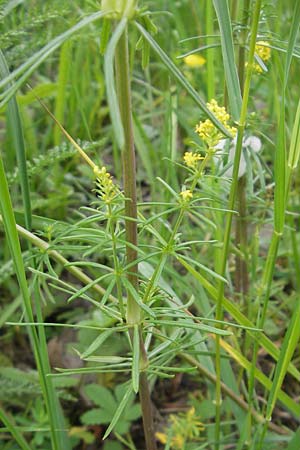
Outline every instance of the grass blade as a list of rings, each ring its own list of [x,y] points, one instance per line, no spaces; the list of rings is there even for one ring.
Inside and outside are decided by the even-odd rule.
[[[221,36],[221,43],[226,82],[231,113],[234,120],[238,120],[240,116],[242,101],[240,85],[235,62],[234,50],[232,32],[232,27],[230,19],[228,4],[228,0],[213,0],[214,7],[217,15]]]
[[[19,168],[20,182],[23,201],[26,228],[31,230],[31,207],[29,183],[27,174],[26,155],[23,132],[19,110],[15,97],[12,97],[7,106],[7,122],[8,130],[12,140],[15,149]],[[9,75],[9,70],[4,55],[0,49],[0,75],[2,79]],[[14,86],[12,82],[10,86]]]
[[[30,446],[29,445],[21,434],[18,429],[10,419],[3,409],[0,406],[0,419],[7,428],[15,440],[22,450],[31,450]]]
[[[300,1],[298,0],[296,2],[294,11],[292,16],[293,18],[290,30],[286,55],[285,65],[284,72],[284,88],[286,88],[287,83],[288,79],[291,62],[294,51],[300,23]]]
[[[22,296],[25,312],[27,322],[34,322],[34,317],[26,277],[18,235],[9,192],[2,159],[0,153],[0,210],[2,214],[2,220],[9,247]],[[40,344],[36,328],[30,328],[28,332],[29,334],[38,370],[43,394],[49,416],[53,449],[58,450],[62,448],[70,449],[64,433],[57,431],[65,428],[59,409],[57,398],[52,386],[52,382],[46,378],[45,367],[43,362],[49,355],[41,355],[40,350]]]
[[[238,351],[231,346],[226,342],[224,340],[220,340],[221,345],[231,357],[249,372],[252,370],[252,364]],[[300,405],[298,404],[290,397],[284,392],[282,390],[278,390],[278,397],[283,404],[296,416],[294,417],[299,417],[300,413]],[[267,390],[271,391],[272,387],[272,381],[263,373],[258,369],[256,368],[254,369],[255,377]]]
[[[300,333],[300,329],[299,325],[300,321],[300,302],[298,301],[297,308],[293,315],[287,331],[285,335],[281,349],[280,355],[277,363],[271,391],[269,397],[267,406],[266,419],[269,420],[271,416],[280,391],[283,380],[287,372],[287,368],[293,356],[295,350],[299,342]]]
[[[290,170],[292,170],[296,168],[298,164],[300,153],[300,98],[299,100],[296,115],[292,132],[291,141],[288,159],[288,166]]]

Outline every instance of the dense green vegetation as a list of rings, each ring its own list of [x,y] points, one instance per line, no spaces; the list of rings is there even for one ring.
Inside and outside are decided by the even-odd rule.
[[[299,198],[298,161],[300,152],[299,47],[300,0],[225,0],[80,0],[74,1],[0,0],[0,287],[1,329],[0,352],[0,450],[81,450],[165,449],[299,450],[300,312]]]

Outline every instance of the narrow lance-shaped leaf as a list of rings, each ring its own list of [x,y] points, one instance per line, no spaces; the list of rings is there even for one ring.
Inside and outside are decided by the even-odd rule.
[[[110,424],[103,437],[103,440],[107,438],[117,423],[122,413],[129,401],[130,395],[131,395],[133,391],[132,389],[132,385],[130,384],[121,402],[118,407],[112,420]]]
[[[296,2],[294,11],[292,16],[293,18],[291,26],[290,31],[288,42],[288,47],[287,47],[285,64],[284,73],[284,88],[286,88],[290,67],[291,62],[294,51],[300,23],[300,1],[298,0]]]
[[[15,440],[22,450],[31,450],[30,446],[28,444],[24,438],[19,431],[17,426],[13,423],[6,413],[1,407],[0,410],[0,419],[2,422],[7,428]]]
[[[27,173],[26,156],[24,139],[20,115],[18,105],[15,97],[12,97],[8,104],[7,111],[7,123],[10,134],[16,153],[19,170],[21,190],[23,199],[25,223],[27,229],[31,229],[31,207],[29,183]],[[0,77],[3,79],[9,75],[9,70],[4,55],[0,49]]]
[[[116,50],[117,45],[127,25],[127,19],[125,18],[120,21],[113,34],[108,44],[107,49],[105,54],[104,65],[105,79],[106,83],[107,97],[113,129],[117,143],[120,149],[123,150],[125,144],[125,140],[123,127],[120,112],[118,100],[116,92],[114,72],[114,58]]]
[[[93,353],[100,348],[100,347],[115,331],[115,329],[110,329],[103,331],[92,343],[81,355],[80,355],[82,359],[84,359],[88,357]]]
[[[296,115],[293,128],[291,139],[288,161],[288,167],[292,170],[296,168],[299,160],[300,152],[300,98],[299,100]]]
[[[277,363],[274,377],[268,401],[267,408],[266,419],[270,419],[276,402],[280,391],[283,380],[287,372],[288,366],[292,358],[296,348],[299,342],[300,333],[300,329],[299,325],[300,321],[300,302],[298,299],[296,310],[292,316],[292,319],[285,335],[281,349],[280,356]]]

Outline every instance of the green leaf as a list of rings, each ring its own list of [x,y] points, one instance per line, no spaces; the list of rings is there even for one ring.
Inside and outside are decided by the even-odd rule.
[[[7,111],[7,124],[9,133],[11,137],[16,154],[19,170],[20,181],[24,211],[26,228],[31,230],[31,206],[29,182],[27,173],[26,156],[25,146],[22,125],[18,105],[15,97],[12,97],[8,104]],[[9,70],[4,55],[0,49],[0,75],[2,79],[9,75]],[[10,86],[13,86],[12,82]]]
[[[284,89],[285,89],[288,81],[288,77],[292,58],[295,46],[299,28],[300,20],[300,0],[296,0],[295,7],[294,11],[292,15],[292,23],[290,28],[290,32],[288,40],[288,45],[286,53],[286,57],[284,71]]]
[[[124,448],[121,443],[117,441],[109,440],[110,441],[106,441],[103,446],[103,450],[124,450]]]
[[[9,431],[16,442],[20,447],[23,450],[31,450],[31,448],[22,435],[18,429],[18,428],[4,410],[0,407],[0,419],[5,427],[7,427],[8,431]]]
[[[224,308],[240,325],[248,327],[248,332],[254,339],[259,340],[260,344],[276,361],[278,360],[280,351],[269,338],[262,333],[258,333],[254,331],[251,331],[251,328],[256,328],[254,324],[240,311],[240,309],[227,299],[228,298],[223,297],[222,302]],[[195,277],[209,294],[214,301],[217,303],[218,293],[215,287],[209,283],[209,281],[202,275],[198,272],[189,264],[184,260],[178,256],[178,261]],[[288,368],[288,372],[294,376],[297,381],[300,381],[300,372],[293,364],[289,364]]]
[[[113,329],[108,329],[100,334],[84,352],[80,355],[82,359],[84,359],[88,357],[97,350],[98,350],[101,345],[117,330]]]
[[[300,435],[300,426],[294,434],[286,449],[287,450],[297,450],[299,449]]]
[[[288,167],[292,170],[296,168],[298,164],[300,153],[300,98],[299,100],[296,115],[293,127],[289,152],[288,163]]]
[[[111,418],[105,410],[101,409],[96,409],[96,408],[89,411],[88,411],[83,414],[80,419],[83,425],[90,425],[107,424],[110,422]]]
[[[89,384],[84,387],[84,393],[89,397],[92,402],[106,410],[106,412],[111,412],[111,418],[117,406],[117,402],[115,400],[113,395],[110,390],[103,386],[96,384]]]
[[[300,302],[298,299],[298,303],[294,312],[290,323],[286,333],[282,344],[280,353],[276,368],[271,390],[269,396],[266,415],[267,420],[271,417],[275,404],[279,395],[283,380],[287,372],[287,369],[290,362],[291,361],[296,348],[299,343],[300,331]]]
[[[123,277],[122,278],[122,282],[127,290],[128,290],[133,297],[136,302],[140,307],[142,309],[149,315],[152,317],[155,317],[155,315],[151,308],[144,303],[142,301],[138,293],[133,286],[128,280],[127,278]]]
[[[119,148],[123,150],[125,143],[124,129],[123,128],[119,106],[115,85],[114,68],[114,59],[117,45],[120,39],[126,28],[127,24],[127,19],[123,18],[119,23],[116,28],[108,44],[104,60],[104,69],[107,93],[107,97],[114,134]]]
[[[217,15],[221,37],[221,43],[226,82],[231,113],[236,122],[240,117],[242,102],[241,91],[235,61],[232,31],[232,25],[230,19],[228,4],[228,0],[213,0],[214,7]]]
[[[103,437],[103,440],[107,438],[116,425],[120,418],[120,417],[129,401],[131,395],[133,391],[132,389],[132,385],[130,384],[126,391],[124,396],[118,407],[112,420],[110,424]]]
[[[134,404],[125,410],[126,412],[126,419],[129,421],[134,421],[141,417],[141,408],[140,404],[136,403]]]

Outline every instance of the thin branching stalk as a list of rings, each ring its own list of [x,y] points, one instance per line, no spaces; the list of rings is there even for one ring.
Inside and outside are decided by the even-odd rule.
[[[161,257],[147,285],[144,296],[143,300],[146,304],[151,297],[152,292],[156,285],[167,261],[168,255],[172,251],[175,237],[179,230],[186,213],[186,206],[182,205],[181,207],[175,223],[172,228],[172,231],[165,246],[164,250],[161,254]],[[207,153],[194,176],[190,189],[191,193],[193,193],[198,183],[201,179],[205,169],[208,164],[212,158],[214,153],[214,149],[208,149]]]
[[[238,175],[244,132],[246,121],[249,96],[251,79],[253,68],[255,47],[262,0],[256,0],[251,27],[251,34],[248,60],[245,83],[243,93],[242,107],[238,127],[237,142],[236,146],[233,170],[232,182],[229,195],[228,210],[232,211],[235,206],[238,182]],[[222,397],[221,394],[221,355],[220,338],[216,335],[216,373],[217,377],[216,390],[216,410],[215,449],[219,450],[220,438],[221,410]],[[221,260],[221,268],[220,275],[224,277],[228,258],[233,214],[229,213],[226,221]],[[220,279],[218,287],[218,297],[216,311],[216,320],[223,320],[223,308],[222,301],[224,294],[225,283]]]

